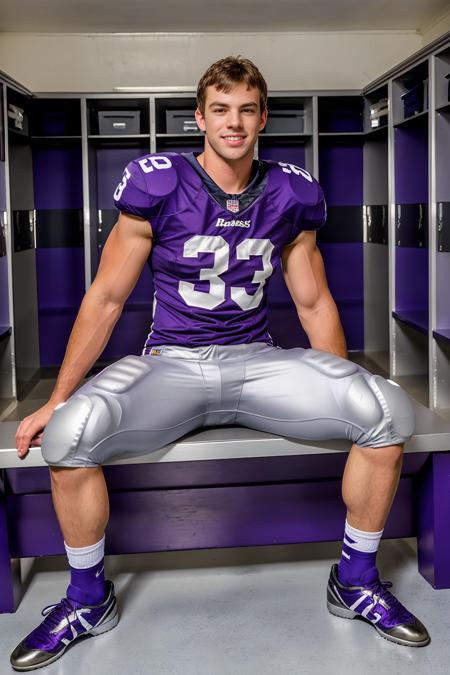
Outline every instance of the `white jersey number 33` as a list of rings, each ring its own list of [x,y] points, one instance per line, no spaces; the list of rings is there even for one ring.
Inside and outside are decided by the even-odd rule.
[[[212,236],[196,235],[185,242],[183,256],[187,258],[198,258],[198,254],[202,252],[214,253],[214,264],[212,268],[200,268],[199,279],[209,281],[209,291],[197,291],[192,283],[180,281],[178,288],[180,295],[189,306],[211,309],[215,308],[225,301],[225,283],[220,275],[227,271],[229,266],[229,246],[226,240],[221,236]],[[236,248],[236,259],[241,260],[249,260],[251,256],[261,256],[264,269],[255,271],[251,283],[258,284],[256,291],[253,295],[248,294],[244,287],[234,286],[230,288],[231,299],[243,310],[249,310],[258,307],[263,297],[263,289],[267,278],[271,276],[273,269],[271,262],[271,255],[274,247],[269,239],[259,239],[249,238],[240,242]]]

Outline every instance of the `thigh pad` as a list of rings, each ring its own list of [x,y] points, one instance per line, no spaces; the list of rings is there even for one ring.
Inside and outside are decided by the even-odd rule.
[[[147,361],[136,356],[127,356],[103,371],[92,382],[92,386],[97,389],[116,394],[123,393],[127,391],[149,373],[153,366]]]
[[[414,430],[414,412],[409,398],[399,385],[378,375],[373,375],[368,371],[349,361],[332,354],[312,349],[308,349],[301,359],[326,377],[341,380],[337,392],[346,417],[350,422],[365,430],[365,436],[357,441],[362,445],[370,445],[377,446],[402,443],[411,436]]]

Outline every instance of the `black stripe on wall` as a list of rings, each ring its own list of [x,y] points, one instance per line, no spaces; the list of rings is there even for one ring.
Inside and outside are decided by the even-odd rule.
[[[437,204],[437,250],[440,252],[450,252],[450,202],[442,202]]]
[[[32,221],[30,221],[30,214],[33,213],[28,210],[15,210],[12,212],[13,224],[13,247],[14,253],[16,253],[34,248],[34,235]]]
[[[36,213],[36,225],[37,233],[36,240],[38,248],[68,248],[83,247],[84,243],[83,228],[83,213],[82,209],[53,209],[51,210],[38,210]]]
[[[387,245],[388,241],[388,209],[387,205],[366,205],[367,231],[367,241],[370,243],[374,243]]]
[[[3,222],[1,215],[0,216],[0,257],[6,256],[7,251],[6,246],[6,228]],[[1,89],[0,87],[0,91],[1,93]]]
[[[329,206],[327,210],[327,221],[324,227],[319,230],[317,238],[319,243],[359,243],[363,241],[363,206]]]
[[[402,247],[419,247],[424,248],[428,247],[428,204],[424,203],[419,203],[415,204],[396,204],[396,216],[395,231],[396,245]]]

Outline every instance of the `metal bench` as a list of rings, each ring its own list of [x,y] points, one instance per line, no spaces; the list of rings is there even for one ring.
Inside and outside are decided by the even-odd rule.
[[[347,441],[304,442],[237,427],[221,427],[199,430],[160,450],[145,456],[115,461],[104,467],[110,494],[111,514],[106,541],[107,554],[297,543],[341,540],[346,512],[341,497],[341,478],[350,445]],[[419,570],[434,588],[450,588],[450,538],[447,531],[450,518],[450,423],[416,402],[416,433],[406,445],[403,469],[399,487],[384,533],[385,538],[417,537]],[[14,612],[20,594],[14,593],[13,559],[64,554],[63,540],[52,505],[48,470],[38,448],[33,448],[25,461],[17,459],[14,439],[18,422],[2,422],[0,428],[0,612]]]

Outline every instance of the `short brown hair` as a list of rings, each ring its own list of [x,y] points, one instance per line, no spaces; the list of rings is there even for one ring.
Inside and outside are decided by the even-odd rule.
[[[260,93],[260,106],[261,112],[267,109],[267,85],[263,76],[256,66],[248,59],[239,56],[235,57],[229,56],[214,63],[209,67],[200,80],[197,90],[197,107],[204,116],[205,109],[206,91],[208,86],[214,86],[220,91],[227,93],[237,84],[244,83],[250,88],[257,88]]]

